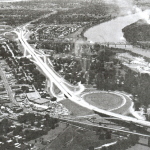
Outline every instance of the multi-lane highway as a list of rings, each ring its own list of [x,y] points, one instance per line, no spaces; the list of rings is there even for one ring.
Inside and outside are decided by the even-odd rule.
[[[9,84],[5,74],[3,70],[2,71],[2,66],[0,62],[0,73],[2,78],[4,82],[5,87],[7,90],[10,100],[15,104],[16,104],[16,102],[14,98],[14,92],[13,94]]]
[[[25,32],[21,30],[19,32],[15,31],[17,33],[18,37],[19,38],[21,43],[26,50],[28,51],[29,55],[31,55],[35,62],[36,62],[36,66],[37,64],[49,80],[53,83],[55,83],[56,86],[59,87],[59,88],[62,92],[64,94],[70,99],[72,99],[73,96],[75,100],[75,98],[78,99],[68,87],[64,85],[62,79],[54,73],[54,71],[44,62],[40,56],[36,54],[34,50],[26,41],[23,35],[25,34]]]
[[[137,125],[145,126],[146,127],[150,127],[150,122],[136,119],[136,118],[125,116],[118,114],[103,110],[91,105],[88,103],[82,98],[78,95],[73,92],[75,91],[70,90],[66,85],[60,76],[59,76],[54,72],[52,68],[45,63],[40,56],[36,54],[35,50],[28,44],[24,36],[26,32],[26,30],[24,29],[22,30],[21,28],[14,31],[18,36],[18,38],[26,51],[29,52],[27,53],[33,57],[31,58],[35,60],[34,61],[43,72],[49,81],[50,81],[51,85],[51,90],[52,90],[53,83],[58,87],[63,94],[63,96],[65,95],[70,100],[82,106],[94,111],[95,112],[100,114],[104,114],[105,116],[109,116],[113,117],[118,118],[123,121],[131,123],[129,122],[131,122]],[[52,91],[51,91],[53,95],[56,96],[54,92]]]

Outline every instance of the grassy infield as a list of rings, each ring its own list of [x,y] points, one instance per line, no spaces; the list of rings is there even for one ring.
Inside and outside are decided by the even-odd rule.
[[[108,93],[96,93],[98,94],[93,94],[87,95],[86,94],[85,99],[88,103],[101,109],[103,109],[107,110],[119,107],[122,103],[122,98],[119,96],[114,94]],[[67,99],[61,102],[66,108],[67,108],[71,111],[73,116],[77,116],[80,115],[78,116],[89,115],[93,113],[93,112],[89,110],[88,109],[78,105],[71,101]],[[113,111],[114,112],[118,113],[123,114],[128,110],[131,105],[131,102],[129,98],[125,96],[126,100],[126,104],[122,107]]]

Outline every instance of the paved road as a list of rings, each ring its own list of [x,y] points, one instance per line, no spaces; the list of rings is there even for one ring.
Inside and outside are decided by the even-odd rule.
[[[150,122],[136,119],[136,118],[125,116],[111,112],[103,110],[91,105],[84,100],[84,99],[79,96],[75,95],[74,92],[69,89],[64,83],[59,76],[58,77],[49,66],[45,63],[44,62],[35,52],[33,48],[28,44],[24,36],[24,34],[27,32],[18,27],[18,30],[14,31],[18,36],[19,39],[23,46],[28,52],[32,57],[37,65],[40,67],[43,72],[51,82],[51,91],[54,96],[57,97],[53,91],[52,88],[53,87],[53,83],[55,83],[55,84],[62,92],[64,94],[68,97],[68,99],[80,105],[89,109],[89,110],[93,110],[95,112],[109,116],[121,119],[121,120],[134,123],[134,124],[138,124],[143,126],[150,127]]]
[[[3,42],[7,45],[6,46],[12,55],[12,57],[15,57],[13,52],[9,46],[6,42]]]
[[[9,84],[5,74],[2,69],[2,66],[0,62],[0,73],[2,78],[4,82],[5,87],[8,93],[9,97],[13,104],[14,102],[16,105],[16,102],[14,98],[14,95]]]
[[[111,125],[114,127],[101,125],[95,123],[94,121],[94,123],[90,122],[83,122],[75,120],[71,120],[62,118],[58,118],[59,120],[60,121],[68,123],[72,125],[78,126],[79,127],[88,128],[90,130],[96,130],[100,128],[105,129],[109,129],[109,130],[121,133],[133,134],[136,135],[148,138],[149,136],[150,138],[150,135],[148,135],[140,133],[134,132],[120,128],[119,126]]]

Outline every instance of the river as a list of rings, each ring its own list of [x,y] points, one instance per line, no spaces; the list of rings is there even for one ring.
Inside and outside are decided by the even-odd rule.
[[[84,35],[87,39],[87,40],[91,42],[108,43],[126,43],[126,41],[123,35],[122,29],[127,26],[139,20],[139,19],[143,19],[145,14],[150,14],[150,10],[146,10],[142,12],[143,13],[139,12],[137,13],[124,16],[118,17],[107,22],[105,22],[90,28],[84,33]],[[120,48],[124,48],[131,51],[135,53],[137,53],[150,58],[150,49],[145,50],[147,49],[136,48],[132,46],[125,46],[127,47],[120,45],[116,45],[116,47]],[[113,45],[112,47],[114,47]]]

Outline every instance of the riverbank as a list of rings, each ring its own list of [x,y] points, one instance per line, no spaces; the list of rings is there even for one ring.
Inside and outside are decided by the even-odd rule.
[[[115,18],[114,16],[112,19],[111,15],[106,15],[108,16],[103,16],[102,19],[97,22],[93,23],[90,24],[84,27],[80,34],[80,37],[86,40],[87,40],[87,37],[84,36],[84,33],[89,29],[100,24],[111,20]],[[105,19],[105,17],[106,17],[106,18]]]
[[[114,14],[112,15],[107,15],[108,18],[104,18],[106,16],[102,17],[105,19],[104,20],[100,20],[100,21],[86,26],[80,34],[80,37],[86,40],[89,39],[84,35],[86,31],[87,31],[91,28],[93,28],[103,23],[116,19],[118,17],[124,17],[128,14],[123,14],[119,15],[115,14],[117,15]]]
[[[122,29],[136,22],[143,17],[141,14],[141,12],[139,12],[139,13],[127,15],[127,16],[116,17],[116,18],[100,24],[90,28],[84,32],[84,37],[86,37],[89,42],[97,43],[102,44],[100,43],[113,43],[113,44],[111,47],[110,44],[109,45],[109,47],[121,49],[130,52],[135,55],[136,54],[140,55],[146,58],[150,58],[150,50],[149,48],[145,49],[139,48],[141,47],[136,47],[132,45],[125,45],[127,44],[123,34]],[[150,15],[150,10],[146,10],[142,12],[142,14],[149,13]],[[124,43],[124,46],[120,45],[116,45],[120,43]]]
[[[137,14],[133,14],[125,16],[119,16],[114,19],[108,21],[100,24],[89,29],[84,33],[84,36],[87,37],[88,41],[104,43],[115,43],[126,42],[125,38],[124,40],[122,29],[127,26],[137,21],[142,18],[141,13],[135,13]],[[146,13],[148,11],[146,11],[142,13]]]
[[[108,21],[116,17],[111,18],[111,15],[105,15],[107,16],[103,16],[100,20],[95,22],[91,22],[90,24],[86,25],[81,28],[80,28],[75,32],[71,34],[66,36],[66,38],[70,38],[75,40],[74,41],[78,40],[79,38],[85,40],[83,41],[87,41],[87,39],[84,35],[85,32],[89,29],[95,26]]]
[[[125,39],[129,42],[133,44],[131,45],[138,45],[142,48],[144,49],[145,48],[149,48],[150,46],[150,24],[149,24],[144,20],[138,20],[138,21],[122,29],[122,30],[124,34]]]

